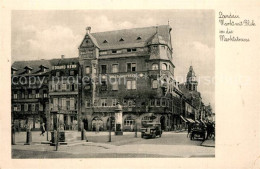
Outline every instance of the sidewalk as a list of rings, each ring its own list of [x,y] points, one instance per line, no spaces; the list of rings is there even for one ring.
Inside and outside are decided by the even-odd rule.
[[[209,140],[204,140],[206,141],[202,142],[201,146],[208,147],[215,147],[215,140],[211,139],[207,139]]]

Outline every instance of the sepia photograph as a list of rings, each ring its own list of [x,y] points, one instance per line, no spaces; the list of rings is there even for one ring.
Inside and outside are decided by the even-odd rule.
[[[215,109],[215,14],[215,10],[205,9],[192,9],[136,10],[11,10],[11,122],[11,159],[18,159],[87,158],[215,158],[215,118],[216,114]]]

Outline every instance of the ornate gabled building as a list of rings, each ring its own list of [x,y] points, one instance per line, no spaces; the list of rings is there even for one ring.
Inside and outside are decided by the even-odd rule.
[[[173,51],[171,43],[171,32],[172,28],[168,25],[112,31],[92,33],[90,27],[87,28],[87,32],[82,41],[79,47],[79,60],[81,67],[81,76],[90,78],[83,79],[82,84],[81,100],[83,100],[81,108],[82,115],[82,120],[84,123],[84,128],[90,130],[95,130],[97,125],[101,129],[107,130],[109,118],[112,114],[113,119],[114,108],[118,100],[123,106],[123,130],[132,130],[135,123],[139,129],[146,121],[157,121],[162,123],[162,128],[166,130],[171,128],[173,122],[172,93],[175,93],[174,88],[176,81],[174,84],[174,76]]]
[[[47,124],[47,118],[49,104],[48,93],[49,70],[51,69],[51,65],[49,61],[45,60],[36,60],[32,61],[20,61],[14,62],[11,69],[12,75],[12,84],[11,88],[12,94],[12,106],[11,110],[12,114],[12,124],[13,122],[18,130],[25,130],[26,128],[30,128],[33,130],[40,130],[40,123],[44,123]]]

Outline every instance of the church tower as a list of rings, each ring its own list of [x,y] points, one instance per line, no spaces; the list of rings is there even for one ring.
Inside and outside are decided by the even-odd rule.
[[[187,75],[186,84],[186,88],[191,91],[197,91],[197,87],[198,83],[196,79],[196,76],[192,66],[190,66],[189,71]]]

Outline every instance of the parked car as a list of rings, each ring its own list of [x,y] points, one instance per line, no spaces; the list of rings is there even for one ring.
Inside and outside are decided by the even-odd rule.
[[[141,129],[141,136],[142,138],[146,136],[146,137],[155,138],[157,136],[161,137],[162,134],[161,125],[160,123],[156,123],[152,122],[154,123],[147,123],[143,125],[146,127],[142,128]]]
[[[191,130],[190,138],[191,140],[197,138],[195,139],[200,138],[204,141],[206,138],[206,131],[205,126],[202,125],[198,123],[195,123],[192,129]]]

